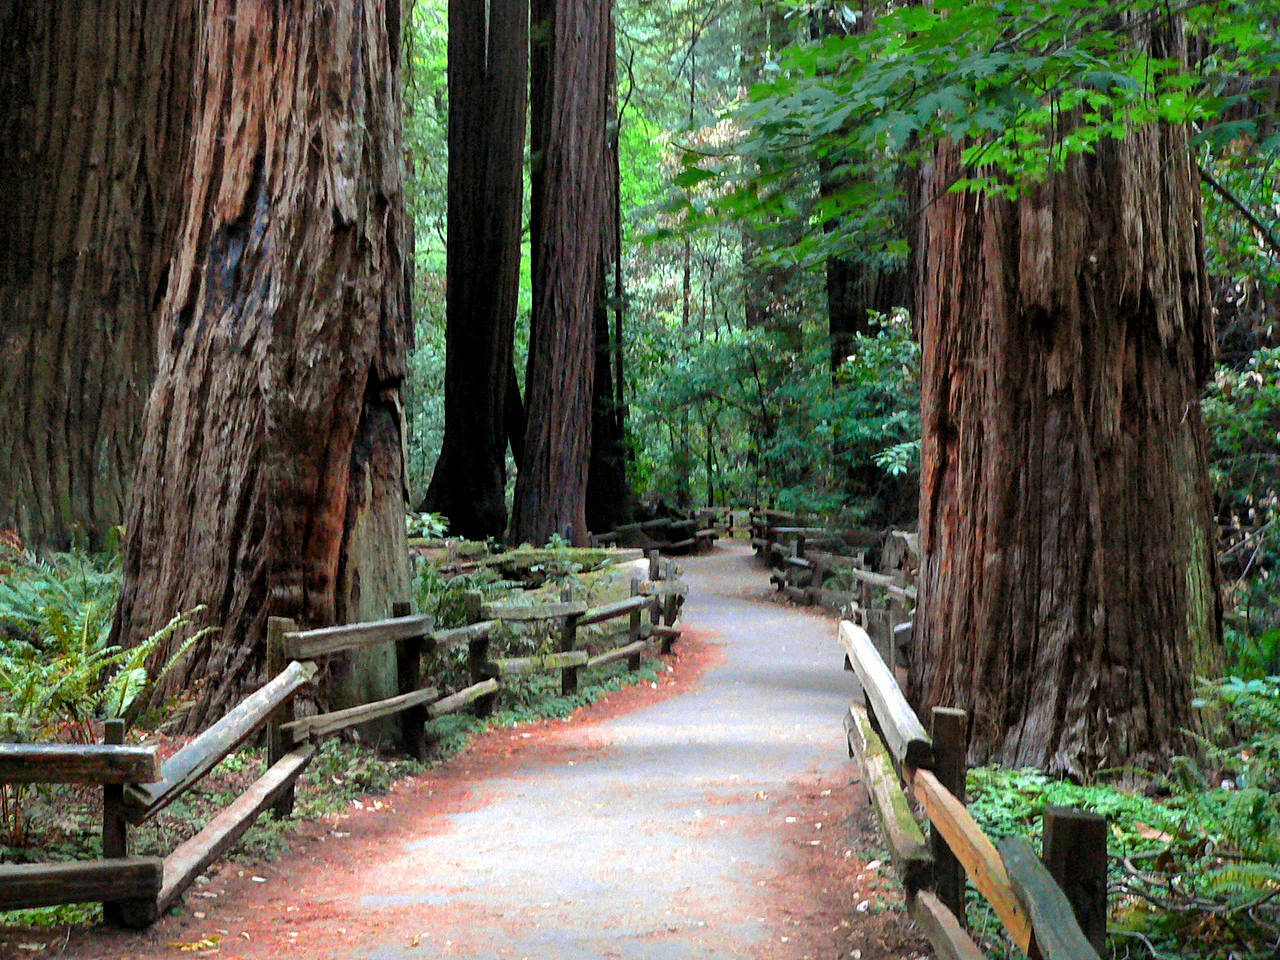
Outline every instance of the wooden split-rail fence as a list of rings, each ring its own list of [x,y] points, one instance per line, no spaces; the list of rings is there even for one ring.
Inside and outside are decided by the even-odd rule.
[[[728,522],[727,511],[716,508],[700,508],[691,517],[683,518],[677,517],[661,518],[621,525],[614,530],[590,535],[591,546],[638,547],[647,550],[657,549],[664,552],[685,553],[709,550],[721,536]]]
[[[405,750],[421,760],[427,753],[427,720],[468,709],[483,717],[491,713],[505,683],[520,673],[560,670],[562,693],[576,691],[579,671],[625,659],[637,668],[642,653],[656,645],[667,654],[681,634],[676,622],[687,591],[670,560],[649,555],[649,579],[632,578],[630,597],[593,608],[564,594],[559,604],[484,603],[478,594],[468,595],[470,624],[436,631],[431,616],[411,614],[409,603],[395,603],[391,619],[305,630],[285,618],[270,618],[267,637],[267,674],[272,678],[162,764],[152,745],[125,745],[123,720],[107,720],[102,744],[0,744],[0,784],[65,783],[101,785],[103,790],[102,859],[88,862],[0,865],[0,910],[101,901],[108,924],[138,928],[151,924],[215,861],[231,848],[268,807],[284,815],[292,810],[294,784],[314,756],[320,739],[358,725],[399,714]],[[165,857],[128,856],[128,826],[142,824],[202,780],[220,761],[266,727],[269,768],[196,834]],[[294,716],[294,697],[316,677],[318,657],[395,642],[398,694],[385,699],[312,716]],[[541,656],[491,659],[489,640],[501,622],[559,621],[559,650]],[[422,655],[464,645],[468,646],[469,685],[446,696],[423,675]],[[626,617],[622,644],[594,653],[578,647],[578,628]]]
[[[1043,858],[1037,857],[1027,837],[1011,837],[995,843],[983,832],[965,806],[966,713],[951,708],[933,708],[931,736],[906,701],[894,676],[865,630],[849,620],[838,627],[847,666],[859,679],[865,702],[852,702],[845,720],[850,756],[856,758],[898,875],[906,891],[909,910],[943,960],[980,960],[985,956],[964,928],[964,872],[990,904],[1013,942],[1033,960],[1097,960],[1104,945],[1106,920],[1106,821],[1102,816],[1075,809],[1049,807],[1044,813]],[[928,840],[912,813],[911,798],[923,809],[931,829]]]
[[[916,572],[920,563],[916,534],[899,530],[836,529],[806,524],[802,517],[783,511],[753,509],[750,516],[754,551],[771,566],[770,580],[782,594],[800,604],[817,605],[842,612],[865,628],[892,669],[903,666],[909,648],[912,613],[917,601]],[[870,568],[867,555],[874,552],[878,569]]]

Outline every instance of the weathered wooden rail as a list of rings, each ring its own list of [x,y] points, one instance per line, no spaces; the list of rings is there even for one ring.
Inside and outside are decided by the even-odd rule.
[[[614,530],[590,535],[591,546],[637,547],[647,550],[657,549],[665,552],[682,553],[703,551],[711,548],[721,535],[724,521],[723,512],[713,509],[700,509],[691,517],[668,517],[620,525]]]
[[[688,587],[675,579],[676,569],[654,552],[650,556],[649,580],[631,579],[631,597],[593,607],[569,598],[550,604],[483,604],[478,594],[470,598],[471,624],[437,631],[430,616],[413,615],[408,603],[396,603],[390,619],[306,630],[286,618],[270,618],[266,640],[268,681],[162,764],[154,746],[124,746],[124,721],[107,721],[104,745],[0,744],[0,783],[100,783],[104,790],[103,859],[91,862],[0,865],[0,910],[81,902],[103,901],[106,920],[118,926],[149,926],[210,865],[234,845],[264,811],[291,812],[295,783],[316,753],[318,740],[349,728],[398,714],[405,749],[420,760],[427,754],[426,722],[468,708],[482,716],[491,712],[505,682],[518,674],[560,669],[563,693],[576,691],[579,671],[624,659],[637,668],[642,654],[657,643],[665,654],[681,633],[675,622]],[[143,823],[201,781],[218,763],[265,727],[269,763],[266,772],[192,837],[164,858],[127,856],[129,825]],[[376,701],[305,717],[294,716],[293,700],[318,674],[317,658],[384,643],[396,643],[397,694]],[[559,621],[560,651],[540,656],[491,659],[488,644],[499,622]],[[445,695],[423,675],[423,655],[466,644],[471,683]],[[626,618],[621,644],[607,649],[579,649],[578,627]]]
[[[895,867],[906,891],[909,910],[938,953],[949,960],[979,960],[984,956],[963,925],[963,870],[993,908],[1013,942],[1033,960],[1097,960],[1105,937],[1106,901],[1105,820],[1083,811],[1051,808],[1045,812],[1044,862],[1037,858],[1025,837],[1011,837],[996,845],[983,833],[964,804],[966,717],[962,710],[934,708],[932,736],[926,732],[866,631],[849,620],[838,627],[846,665],[859,679],[865,703],[852,702],[845,720],[850,756],[856,757]],[[909,796],[923,808],[931,828],[928,840],[912,812]]]

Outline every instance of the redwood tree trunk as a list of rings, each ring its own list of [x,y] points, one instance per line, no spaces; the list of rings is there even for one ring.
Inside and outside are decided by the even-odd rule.
[[[523,461],[517,478],[512,528],[514,542],[540,543],[568,529],[575,544],[586,544],[585,498],[590,440],[591,394],[595,360],[593,318],[601,267],[602,230],[607,200],[605,147],[610,0],[533,0],[530,93],[532,177],[531,226],[533,303],[526,385],[527,419]]]
[[[519,278],[527,67],[528,0],[493,0],[488,5],[471,0],[451,0],[449,7],[449,149],[445,427],[441,453],[423,507],[447,515],[452,533],[475,539],[504,536],[507,522],[505,494],[509,391],[518,391],[511,373]]]
[[[923,705],[955,705],[971,712],[971,761],[1038,766],[1052,773],[1080,775],[1111,765],[1160,770],[1192,724],[1191,678],[1211,665],[1220,641],[1220,616],[1199,393],[1211,363],[1212,340],[1197,179],[1183,129],[1149,125],[1068,164],[1067,170],[1015,203],[944,192],[960,172],[956,147],[941,148],[928,175],[927,258],[922,316],[924,436],[921,501],[922,584],[913,679]],[[1157,54],[1179,55],[1179,36],[1157,37]]]
[[[66,549],[74,540],[97,549],[109,527],[121,523],[138,448],[141,417],[155,364],[154,308],[166,289],[166,263],[176,224],[178,173],[190,116],[190,64],[194,41],[192,11],[182,4],[49,1],[6,5],[0,19],[0,355],[7,361],[0,394],[0,529],[15,528],[29,544]]]
[[[400,14],[397,2],[283,5],[204,0],[195,74],[195,140],[181,195],[187,200],[160,327],[158,371],[147,409],[141,460],[131,496],[117,633],[126,644],[154,630],[176,612],[203,602],[219,632],[196,648],[156,694],[194,700],[185,725],[191,730],[217,718],[261,677],[266,618],[282,614],[312,626],[387,615],[389,600],[407,597],[400,393],[411,332],[400,132]],[[341,667],[334,700],[366,699],[390,689],[388,650]]]
[[[623,306],[621,248],[620,181],[616,71],[612,23],[606,48],[608,107],[613,135],[607,137],[605,214],[602,223],[601,263],[597,299],[593,317],[595,357],[591,410],[592,428],[586,495],[586,522],[590,530],[600,532],[610,530],[630,521],[634,512],[634,497],[627,478],[625,419],[618,407],[622,401],[615,387],[615,356],[622,354],[621,317]],[[614,273],[613,307],[616,323],[611,334],[608,274],[611,261]]]
[[[619,407],[622,402],[619,390],[615,389],[615,357],[619,357],[623,348],[621,337],[623,302],[622,266],[620,253],[621,231],[618,137],[616,132],[607,139],[606,185],[608,193],[602,227],[601,263],[597,299],[593,320],[595,352],[592,399],[592,431],[586,495],[586,521],[591,531],[606,531],[630,521],[634,512],[634,498],[627,476],[625,417]],[[618,131],[613,33],[612,26],[606,51],[611,129]],[[608,275],[611,261],[614,273],[613,307],[616,321],[611,332]]]

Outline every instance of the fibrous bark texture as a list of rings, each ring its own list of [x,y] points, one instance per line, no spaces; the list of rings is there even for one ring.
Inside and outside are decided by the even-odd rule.
[[[194,90],[194,140],[182,190],[182,228],[161,313],[157,377],[149,400],[140,465],[130,501],[118,635],[127,644],[154,630],[176,612],[203,602],[219,632],[192,652],[156,694],[195,700],[185,725],[192,729],[214,720],[260,679],[266,618],[281,614],[311,626],[387,615],[388,601],[407,597],[400,392],[411,331],[400,131],[400,10],[395,2],[277,5],[235,0],[207,0],[202,4]],[[341,677],[334,700],[359,699],[389,688],[387,652],[382,650]]]
[[[445,429],[441,452],[423,505],[448,516],[452,533],[476,539],[504,536],[507,522],[505,494],[509,391],[518,393],[512,374],[513,339],[519,279],[527,68],[528,0],[452,0],[449,6],[449,141]]]
[[[922,326],[924,435],[920,532],[924,556],[913,680],[921,704],[957,706],[971,713],[971,757],[1080,776],[1108,765],[1155,769],[1179,747],[1180,731],[1191,727],[1191,678],[1216,652],[1220,623],[1199,389],[1211,367],[1212,337],[1196,176],[1183,129],[1149,124],[1119,141],[1109,141],[1015,203],[944,192],[960,172],[956,147],[941,147],[929,172]],[[1165,35],[1156,46],[1175,56],[1178,45]]]
[[[606,211],[606,156],[607,50],[611,4],[608,0],[533,0],[530,95],[532,172],[531,237],[533,298],[526,389],[527,420],[523,459],[516,483],[512,534],[515,542],[544,543],[552,533],[568,533],[575,544],[586,544],[585,498],[591,426],[591,396],[595,351],[592,323],[601,266],[602,224]]]
[[[98,549],[108,528],[121,522],[139,443],[141,416],[154,371],[153,308],[165,291],[167,258],[177,222],[175,198],[190,114],[190,64],[194,38],[192,13],[185,4],[48,1],[5,5],[0,14],[0,350],[6,369],[0,388],[0,528],[16,529],[30,545],[66,549],[73,541]]]

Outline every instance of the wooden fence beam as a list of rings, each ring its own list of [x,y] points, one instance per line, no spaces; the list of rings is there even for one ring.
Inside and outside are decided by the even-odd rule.
[[[284,671],[244,699],[234,708],[166,761],[161,768],[162,778],[159,782],[143,785],[130,785],[124,790],[129,819],[135,823],[141,822],[166,805],[196,782],[265,723],[276,706],[293,695],[313,678],[317,669],[315,664],[292,662]]]
[[[633,596],[586,610],[578,620],[579,626],[584,626],[628,615],[646,609],[652,601],[647,597],[633,595]],[[633,583],[640,582],[636,579]]]
[[[218,814],[197,834],[176,848],[164,861],[164,878],[157,897],[158,912],[165,911],[205,869],[235,844],[267,807],[272,805],[283,790],[290,789],[317,751],[315,745],[305,745],[287,753],[235,800]]]
[[[498,692],[500,684],[496,678],[490,678],[467,687],[432,703],[428,707],[428,714],[432,719],[448,714],[458,712],[480,699]]]
[[[1011,886],[1003,861],[991,841],[981,830],[965,806],[928,770],[908,771],[914,797],[924,808],[930,820],[943,835],[975,885],[991,904],[1017,946],[1025,952],[1029,951],[1032,937],[1030,920]]]
[[[645,640],[640,640],[591,657],[584,665],[588,668],[593,668],[623,659],[633,660],[638,659],[640,655],[650,644]]]
[[[586,603],[572,601],[567,602],[540,604],[526,604],[520,605],[496,603],[483,604],[481,615],[486,619],[508,622],[522,622],[537,621],[572,616],[580,616],[587,611]]]
[[[285,656],[290,659],[307,660],[331,653],[395,641],[428,633],[435,622],[428,614],[361,623],[340,625],[303,631],[291,630],[284,638]]]
[[[50,783],[115,784],[156,782],[161,778],[161,768],[154,746],[128,746],[113,744],[0,744],[0,783]]]
[[[523,657],[504,658],[488,661],[488,665],[493,675],[499,678],[530,673],[561,669],[571,666],[587,666],[590,657],[586,649]]]
[[[864,629],[847,620],[840,623],[839,632],[849,662],[860,681],[868,699],[868,703],[884,734],[886,745],[898,761],[913,767],[932,766],[932,744],[922,725],[903,695],[896,681]]]
[[[890,850],[892,863],[909,895],[928,885],[933,877],[933,860],[923,834],[914,817],[887,750],[874,730],[866,711],[861,705],[851,704],[844,722],[851,754],[857,758],[862,769],[863,779]]]
[[[908,902],[909,912],[929,940],[939,960],[986,960],[985,956],[963,927],[957,917],[937,896],[926,890],[920,890]]]
[[[0,908],[4,910],[48,906],[68,903],[130,901],[153,901],[161,887],[163,866],[158,857],[132,857],[83,862],[0,865]]]
[[[388,698],[339,710],[301,718],[282,725],[281,730],[285,742],[291,746],[310,738],[325,736],[384,717],[420,708],[426,722],[424,705],[437,699],[440,691],[435,687],[427,687]]]
[[[1099,960],[1099,955],[1082,932],[1067,897],[1035,854],[1027,838],[1016,836],[1001,840],[999,850],[1013,890],[1029,918],[1033,933],[1032,950],[1037,950],[1042,960]]]

